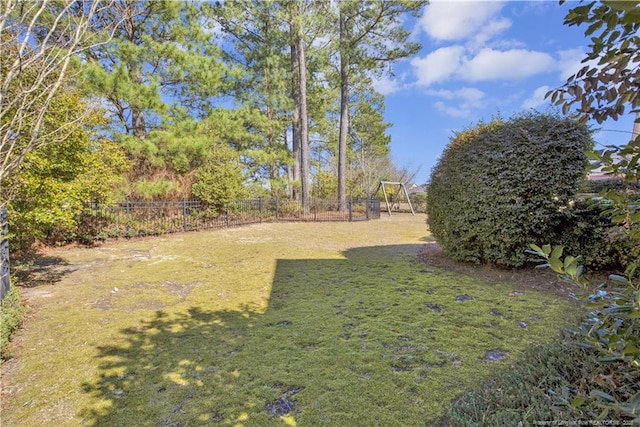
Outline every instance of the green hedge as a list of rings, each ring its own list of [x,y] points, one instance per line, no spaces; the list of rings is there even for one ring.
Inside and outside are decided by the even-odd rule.
[[[585,153],[593,144],[590,130],[584,125],[570,119],[553,115],[531,112],[506,120],[495,120],[458,133],[449,144],[432,172],[427,199],[428,226],[445,252],[452,258],[460,261],[492,264],[504,267],[521,267],[529,258],[525,251],[530,243],[558,241],[558,231],[586,173],[588,163]]]
[[[5,296],[0,307],[0,363],[9,358],[10,355],[7,350],[7,343],[8,345],[12,333],[19,328],[24,318],[25,310],[24,302],[18,287],[13,286]]]
[[[581,257],[581,264],[591,270],[624,270],[626,255],[629,251],[631,242],[627,239],[620,226],[613,223],[610,216],[607,212],[609,208],[607,204],[595,199],[578,200],[568,212],[566,219],[560,226],[558,232],[559,238],[555,243],[562,245],[565,253]]]

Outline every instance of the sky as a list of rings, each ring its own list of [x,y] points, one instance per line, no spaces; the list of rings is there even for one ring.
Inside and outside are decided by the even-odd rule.
[[[422,49],[415,55],[393,65],[393,76],[383,76],[376,83],[376,89],[386,97],[385,119],[393,125],[389,130],[392,158],[396,164],[418,172],[413,182],[421,184],[428,182],[431,171],[454,132],[463,130],[481,121],[488,121],[497,115],[508,118],[516,113],[533,109],[540,111],[557,111],[544,96],[546,92],[560,86],[582,67],[581,60],[586,56],[589,40],[582,35],[586,26],[570,27],[562,24],[569,8],[579,5],[577,1],[568,1],[561,6],[557,1],[475,1],[431,0],[420,19],[407,20],[404,25],[412,31],[412,38],[422,43]],[[594,138],[598,146],[627,143],[631,134],[634,116],[628,115],[616,121],[609,121],[602,124],[590,123],[596,131]]]

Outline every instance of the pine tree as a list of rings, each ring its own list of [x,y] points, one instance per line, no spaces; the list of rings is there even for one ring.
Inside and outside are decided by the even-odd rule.
[[[347,151],[349,127],[349,96],[352,85],[351,79],[355,72],[364,74],[371,73],[380,73],[394,61],[416,53],[421,45],[408,41],[409,33],[403,26],[401,20],[407,12],[418,17],[427,1],[407,0],[390,0],[356,1],[340,0],[338,4],[339,12],[338,46],[339,56],[340,82],[341,93],[340,98],[340,128],[338,148],[338,196],[341,211],[346,209],[346,189]]]

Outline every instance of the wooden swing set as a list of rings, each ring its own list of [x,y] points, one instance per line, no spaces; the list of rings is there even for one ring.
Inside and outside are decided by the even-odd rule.
[[[377,194],[380,189],[382,189],[386,205],[387,211],[389,216],[391,216],[392,207],[397,206],[399,211],[400,203],[400,198],[404,195],[405,197],[412,215],[416,215],[410,201],[409,195],[403,182],[399,182],[381,181],[374,194]],[[398,187],[394,189],[395,191],[388,194],[386,188],[387,186]],[[389,201],[391,195],[392,205]]]

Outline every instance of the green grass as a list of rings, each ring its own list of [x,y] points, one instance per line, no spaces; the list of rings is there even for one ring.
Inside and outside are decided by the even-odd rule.
[[[13,351],[16,358],[3,366],[3,424],[26,426],[55,425],[160,426],[222,425],[235,426],[295,425],[304,426],[407,426],[432,425],[443,415],[448,402],[501,367],[515,361],[527,346],[556,339],[560,328],[572,319],[573,305],[555,297],[532,292],[515,293],[512,284],[488,282],[431,268],[418,261],[417,253],[427,238],[423,216],[397,216],[364,223],[261,224],[235,229],[114,242],[92,249],[76,248],[56,251],[48,256],[60,259],[60,281],[27,290],[34,316],[16,338]],[[509,354],[502,362],[486,362],[485,352],[498,349]],[[456,302],[456,297],[465,294],[476,298],[472,301]]]

